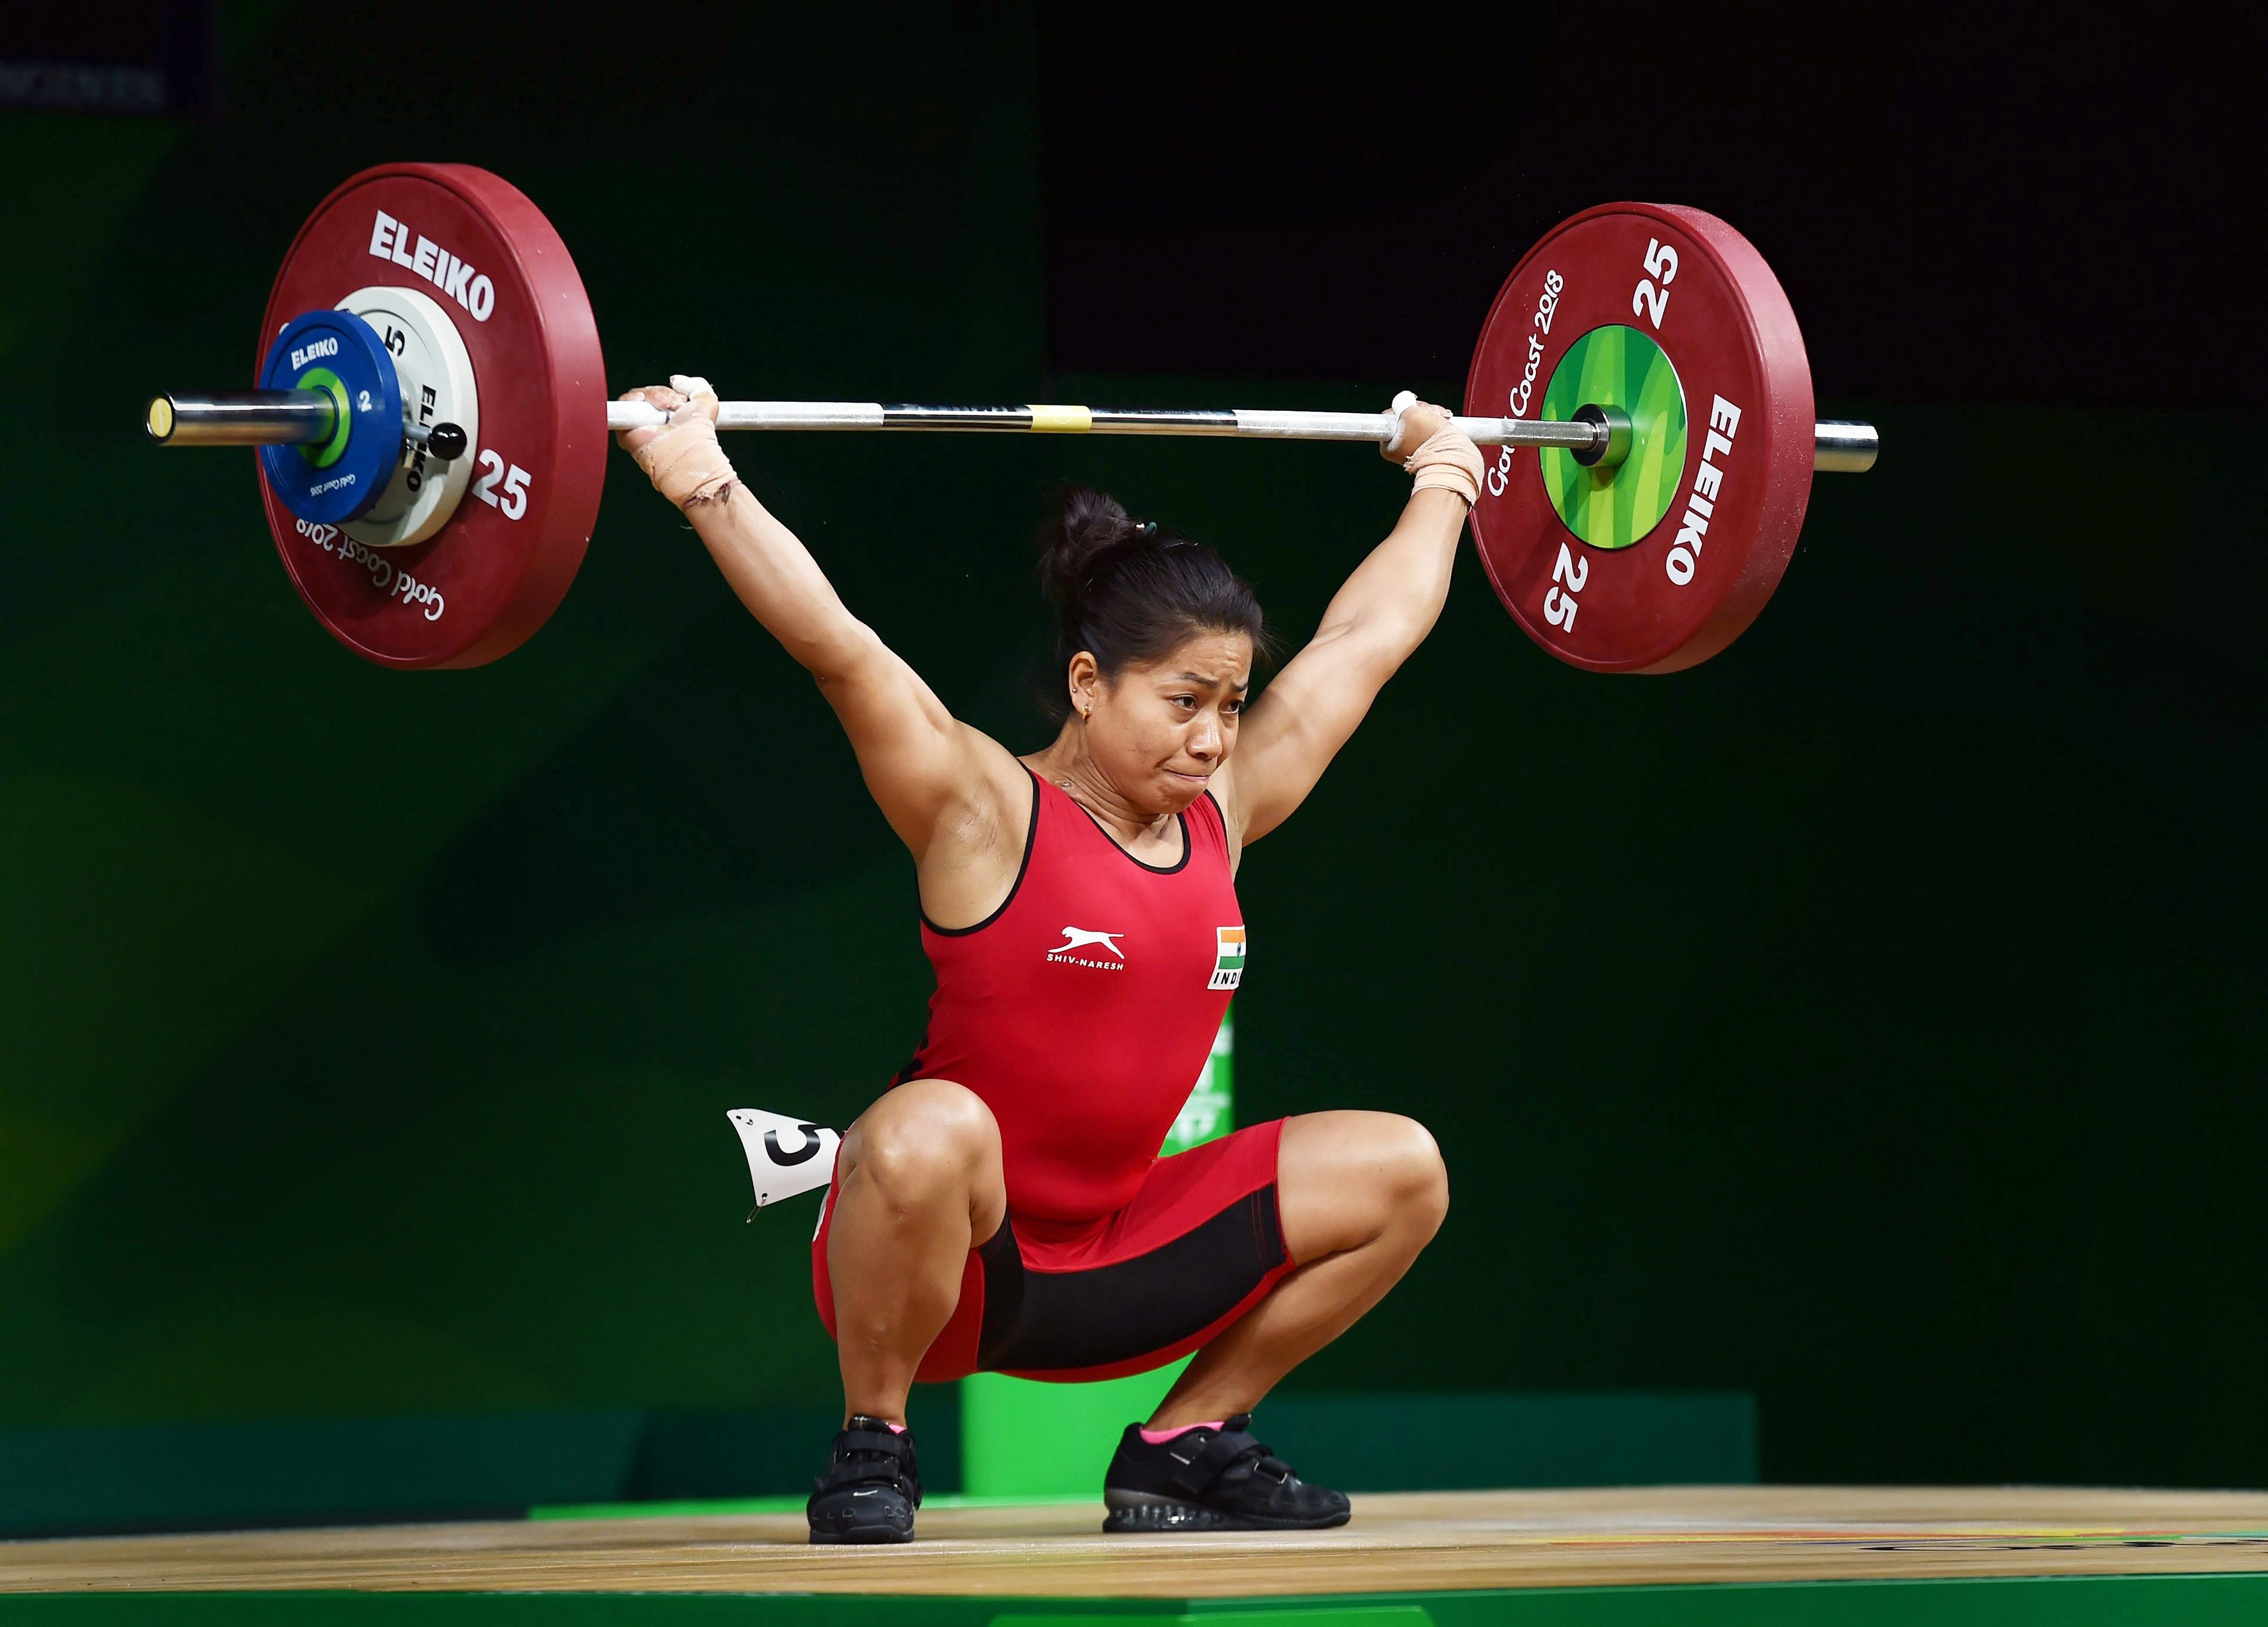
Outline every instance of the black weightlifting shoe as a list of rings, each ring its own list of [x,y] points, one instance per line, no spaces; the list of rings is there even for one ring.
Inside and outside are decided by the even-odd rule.
[[[884,1421],[864,1415],[852,1415],[836,1439],[829,1468],[816,1481],[806,1509],[812,1543],[904,1542],[912,1540],[915,1513],[923,1498],[911,1431],[895,1432]]]
[[[1128,1425],[1105,1476],[1106,1533],[1255,1529],[1311,1529],[1343,1526],[1351,1515],[1345,1494],[1307,1484],[1249,1432],[1249,1413],[1228,1417],[1219,1429],[1202,1425],[1154,1445],[1144,1439],[1138,1425]]]

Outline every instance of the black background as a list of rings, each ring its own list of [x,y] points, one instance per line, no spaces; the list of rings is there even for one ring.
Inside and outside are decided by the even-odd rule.
[[[2081,403],[2127,409],[2257,404],[2262,358],[2262,88],[2268,32],[2250,8],[1615,7],[1502,5],[1317,23],[1314,11],[1233,7],[1144,11],[1137,27],[1099,8],[1042,8],[1040,16],[1051,355],[1060,368],[1204,373],[1459,379],[1487,302],[1526,247],[1557,220],[1609,197],[1696,205],[1736,224],[1773,265],[1803,323],[1819,397]]]

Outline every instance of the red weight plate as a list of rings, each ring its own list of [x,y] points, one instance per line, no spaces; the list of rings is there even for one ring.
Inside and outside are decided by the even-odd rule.
[[[1559,659],[1594,671],[1664,673],[1691,666],[1720,651],[1749,626],[1778,583],[1797,539],[1809,493],[1815,436],[1814,401],[1801,334],[1778,283],[1751,244],[1722,221],[1695,209],[1624,202],[1599,206],[1564,221],[1521,260],[1492,306],[1469,371],[1464,410],[1474,416],[1544,416],[1543,398],[1572,348],[1600,330],[1617,360],[1628,350],[1634,394],[1639,356],[1667,357],[1675,381],[1653,380],[1682,402],[1683,460],[1673,439],[1633,517],[1631,490],[1624,490],[1619,533],[1611,516],[1592,532],[1610,545],[1587,542],[1556,506],[1546,462],[1535,450],[1485,449],[1489,476],[1472,519],[1481,557],[1499,597],[1529,636]],[[1587,351],[1575,358],[1553,404],[1574,401],[1578,374],[1594,383]]]
[[[508,653],[539,629],[563,596],[583,558],[600,503],[607,448],[604,370],[595,324],[584,285],[558,234],[525,195],[493,173],[462,165],[401,164],[372,168],[349,180],[325,199],[298,232],[268,300],[258,355],[292,317],[372,285],[406,285],[436,300],[453,320],[468,351],[480,405],[474,483],[445,527],[425,543],[371,549],[329,528],[299,521],[262,482],[262,498],[279,555],[305,601],[333,636],[372,661],[402,669],[475,666]]]

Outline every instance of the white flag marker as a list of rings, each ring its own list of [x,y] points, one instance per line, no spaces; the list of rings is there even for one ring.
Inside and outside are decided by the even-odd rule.
[[[808,1190],[825,1187],[831,1179],[841,1142],[840,1133],[798,1118],[757,1109],[731,1109],[727,1115],[741,1141],[752,1178],[756,1210]]]

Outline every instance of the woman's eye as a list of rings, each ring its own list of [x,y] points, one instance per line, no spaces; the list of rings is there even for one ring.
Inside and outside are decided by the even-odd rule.
[[[1196,703],[1194,697],[1184,696],[1172,697],[1174,704],[1194,710]]]

